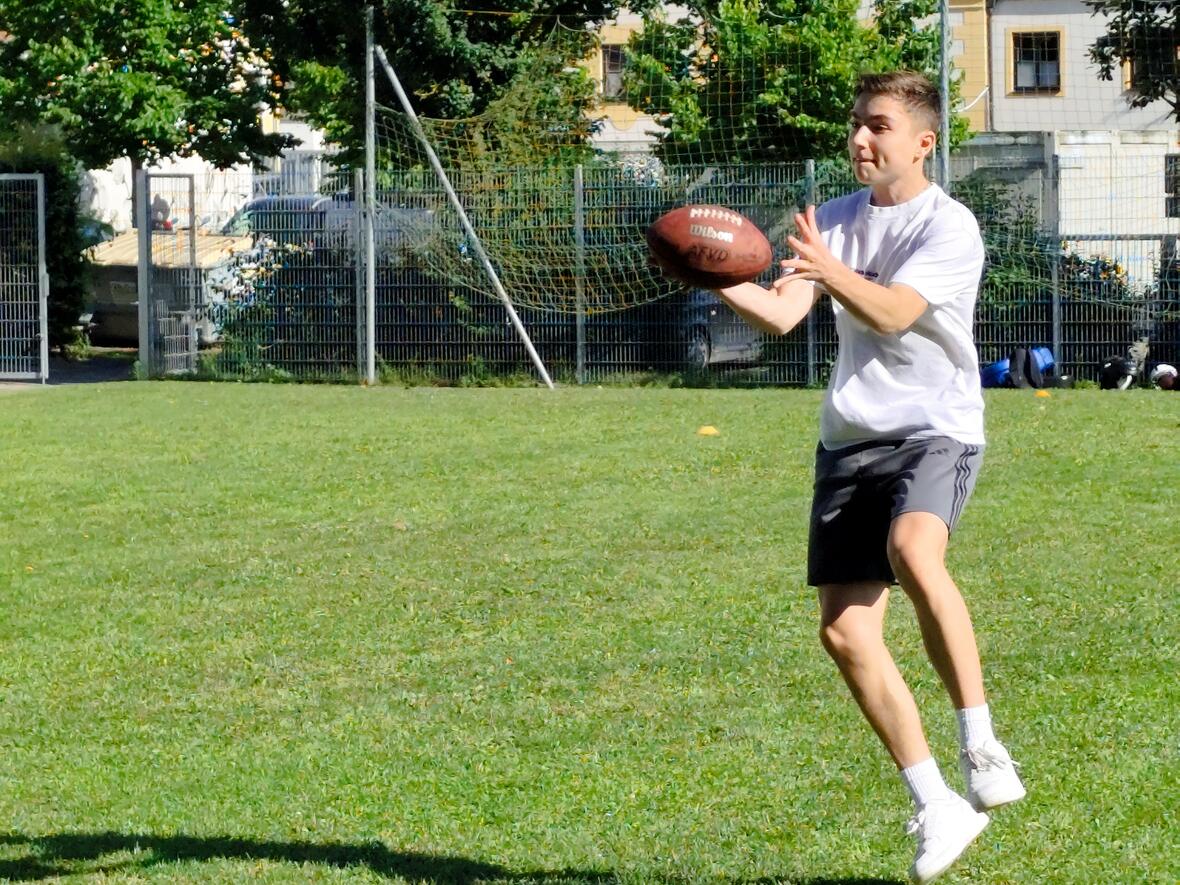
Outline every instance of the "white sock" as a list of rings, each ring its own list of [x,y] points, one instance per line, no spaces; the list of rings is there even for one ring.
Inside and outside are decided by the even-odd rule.
[[[900,775],[911,795],[916,806],[920,809],[930,801],[946,798],[951,792],[945,782],[933,757],[921,762],[901,770]]]
[[[957,712],[960,746],[963,750],[969,746],[974,746],[990,739],[995,740],[988,704],[960,709]]]

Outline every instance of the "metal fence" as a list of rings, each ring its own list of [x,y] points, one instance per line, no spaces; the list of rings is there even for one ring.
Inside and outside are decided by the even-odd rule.
[[[45,203],[44,182],[42,174],[1,174],[0,179],[0,379],[31,379],[45,381],[48,377],[48,345],[47,312],[48,282],[45,259]]]
[[[705,382],[805,385],[824,384],[836,354],[834,323],[824,303],[791,335],[772,339],[753,332],[707,293],[677,290],[645,267],[642,230],[664,210],[687,202],[720,203],[745,213],[770,234],[778,259],[794,208],[806,201],[821,202],[858,187],[841,165],[808,163],[656,170],[630,159],[573,170],[502,170],[490,178],[456,179],[456,187],[549,371],[559,380],[596,382],[644,372],[687,372]],[[309,170],[305,160],[298,176],[248,175],[196,183],[190,178],[149,176],[141,193],[145,218],[157,206],[151,237],[140,236],[153,263],[140,276],[150,295],[140,329],[150,340],[144,351],[151,372],[199,371],[212,376],[352,380],[362,377],[366,354],[360,173]],[[976,335],[983,363],[1003,358],[1016,346],[1049,346],[1062,373],[1094,379],[1103,358],[1123,353],[1136,338],[1149,337],[1152,361],[1180,362],[1180,287],[1175,232],[1141,231],[1107,212],[1102,229],[1061,230],[1066,199],[1053,169],[1038,161],[981,163],[977,158],[956,158],[953,193],[974,209],[989,257],[978,303]],[[381,375],[425,380],[482,381],[533,372],[526,352],[476,263],[435,179],[424,173],[380,175],[376,213],[375,356]],[[428,215],[433,233],[428,237],[416,226]]]

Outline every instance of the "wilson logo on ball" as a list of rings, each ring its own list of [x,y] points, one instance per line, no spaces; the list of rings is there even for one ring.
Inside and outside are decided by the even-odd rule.
[[[729,243],[734,242],[734,233],[727,231],[721,231],[707,225],[694,224],[689,227],[690,234],[700,237],[718,240]]]

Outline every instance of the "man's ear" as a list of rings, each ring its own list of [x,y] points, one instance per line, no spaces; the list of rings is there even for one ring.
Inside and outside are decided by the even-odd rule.
[[[937,140],[935,133],[931,130],[927,129],[920,134],[918,144],[921,154],[915,159],[925,159],[933,150]]]

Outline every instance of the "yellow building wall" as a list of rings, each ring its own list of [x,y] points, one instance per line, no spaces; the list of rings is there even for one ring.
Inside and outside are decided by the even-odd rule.
[[[949,4],[953,23],[951,30],[952,48],[952,64],[958,73],[961,101],[970,107],[963,114],[969,122],[971,130],[976,132],[988,130],[987,110],[989,106],[988,96],[983,93],[988,87],[988,25],[986,0],[950,0]]]
[[[602,107],[602,115],[619,130],[631,129],[641,118],[647,118],[623,102],[604,101]],[[599,30],[600,45],[613,45],[626,44],[633,33],[641,30],[641,23],[613,23],[602,26]],[[589,72],[598,85],[601,94],[603,75],[603,54],[598,48],[587,61]]]

